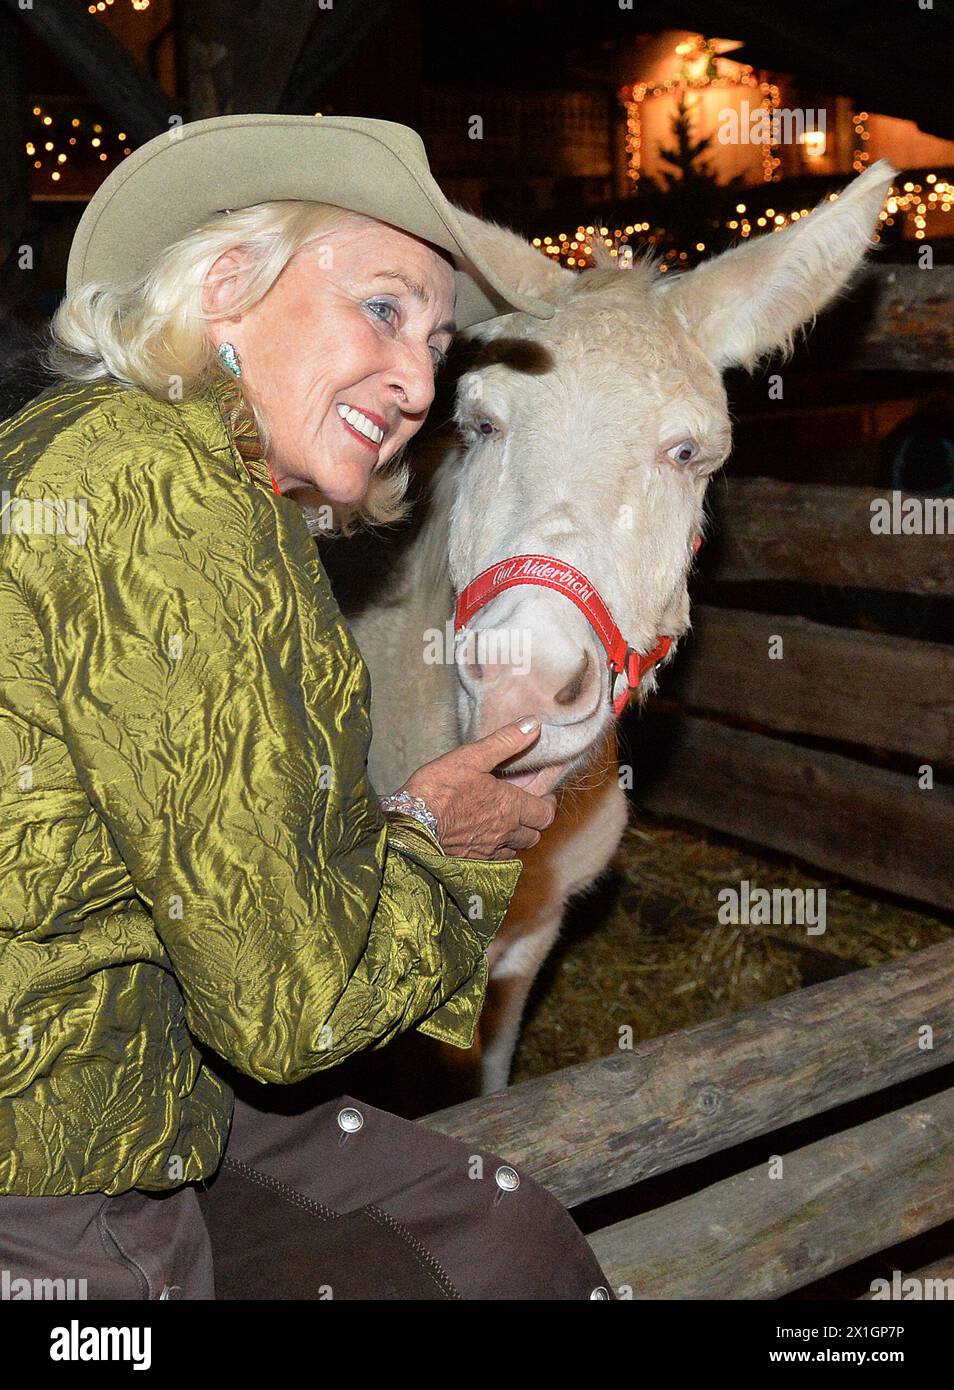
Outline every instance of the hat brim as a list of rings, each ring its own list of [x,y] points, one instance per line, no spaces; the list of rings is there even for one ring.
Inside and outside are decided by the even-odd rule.
[[[219,117],[175,127],[131,153],[105,180],[84,211],[71,246],[67,272],[67,294],[88,282],[119,283],[136,278],[158,253],[220,211],[276,200],[293,199],[328,203],[387,222],[444,249],[454,260],[457,291],[455,318],[460,330],[517,309],[543,319],[553,316],[555,305],[516,290],[483,258],[425,164],[393,131],[420,141],[411,131],[389,122],[346,118],[256,114]]]

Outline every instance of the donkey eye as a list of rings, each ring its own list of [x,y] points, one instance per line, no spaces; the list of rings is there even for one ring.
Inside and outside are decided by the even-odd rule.
[[[685,465],[691,462],[699,454],[699,448],[693,440],[685,440],[670,448],[666,452],[669,459],[678,464]]]
[[[467,426],[475,433],[483,437],[489,438],[499,433],[499,428],[495,421],[485,416],[475,416],[466,422]]]
[[[504,432],[504,425],[496,414],[482,400],[472,400],[459,405],[456,417],[461,433],[473,443],[492,440]]]

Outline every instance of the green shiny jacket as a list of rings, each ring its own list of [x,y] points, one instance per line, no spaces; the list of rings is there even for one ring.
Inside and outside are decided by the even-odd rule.
[[[242,434],[237,388],[225,381],[187,403],[165,402],[111,381],[53,386],[0,427],[0,1190],[29,1196],[169,1188],[210,1175],[219,1164],[233,1099],[197,1042],[261,1083],[294,1083],[411,1028],[465,1048],[472,1043],[487,981],[486,946],[504,920],[522,865],[447,857],[416,820],[382,814],[367,774],[370,677],[339,609],[298,503],[273,491],[265,460]]]

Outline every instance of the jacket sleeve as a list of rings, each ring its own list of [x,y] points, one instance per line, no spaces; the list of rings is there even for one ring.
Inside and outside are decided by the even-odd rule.
[[[264,1082],[292,1083],[413,1027],[464,1048],[472,1043],[487,981],[486,946],[502,923],[520,872],[520,862],[449,858],[416,820],[383,816],[367,774],[370,679],[294,501],[269,497],[238,476],[233,464],[190,448],[188,440],[150,438],[96,446],[45,486],[79,492],[87,505],[84,543],[59,535],[16,536],[15,567],[42,629],[66,742],[83,789],[117,846],[136,894],[145,902],[184,997],[190,1031],[240,1070]]]

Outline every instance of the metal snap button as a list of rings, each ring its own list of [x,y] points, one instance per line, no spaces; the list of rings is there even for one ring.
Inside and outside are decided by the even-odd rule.
[[[180,1296],[182,1291],[181,1286],[173,1285],[165,1285],[160,1295],[160,1301],[171,1300],[177,1300]]]
[[[509,1192],[514,1191],[519,1187],[520,1181],[519,1175],[512,1167],[504,1165],[497,1169],[495,1175],[495,1180],[498,1186],[502,1191]]]
[[[364,1121],[363,1117],[359,1111],[352,1107],[347,1107],[338,1112],[337,1122],[341,1130],[346,1134],[351,1134],[357,1132],[363,1127]]]
[[[610,1295],[605,1286],[598,1286],[592,1290],[590,1297],[591,1300],[610,1300]]]

